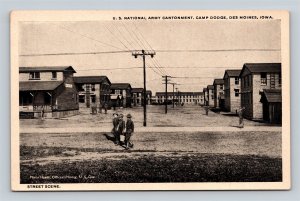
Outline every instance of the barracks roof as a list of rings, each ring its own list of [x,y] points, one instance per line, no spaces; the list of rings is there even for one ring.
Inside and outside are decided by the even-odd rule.
[[[132,93],[141,93],[145,90],[143,88],[132,88]]]
[[[242,75],[243,71],[244,71],[246,67],[251,73],[272,72],[272,73],[281,72],[281,63],[245,63],[243,66],[243,68],[240,73],[240,77]]]
[[[281,90],[279,89],[264,89],[262,95],[262,96],[266,98],[267,102],[272,103],[278,102],[282,102],[282,97]]]
[[[111,89],[124,89],[131,88],[131,85],[128,83],[112,83],[111,85]]]
[[[214,86],[212,85],[207,85],[207,89],[214,89]]]
[[[223,85],[224,84],[224,80],[222,79],[215,79],[213,85]]]
[[[80,84],[98,84],[104,82],[106,80],[110,85],[111,83],[107,76],[75,76],[74,78],[74,82]]]
[[[225,71],[224,78],[226,74],[230,77],[238,77],[240,74],[241,70],[236,69],[234,70],[225,70]]]
[[[51,72],[55,71],[57,72],[72,71],[73,73],[77,73],[76,72],[73,68],[72,66],[43,66],[39,67],[19,67],[19,71],[20,73],[37,72]]]
[[[50,91],[54,90],[64,82],[60,81],[25,81],[23,82],[19,82],[19,91]]]

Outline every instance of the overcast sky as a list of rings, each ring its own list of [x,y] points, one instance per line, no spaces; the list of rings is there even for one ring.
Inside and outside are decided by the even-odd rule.
[[[202,91],[203,87],[213,83],[213,78],[223,78],[225,69],[240,69],[244,63],[263,62],[281,62],[280,39],[280,20],[262,21],[258,20],[228,21],[221,20],[209,21],[144,21],[128,21],[124,22],[116,21],[54,22],[24,22],[20,24],[19,53],[20,66],[73,66],[76,71],[76,76],[85,75],[106,75],[113,82],[129,82],[134,87],[143,87],[143,71],[141,58],[135,59],[128,50],[153,49],[157,52],[153,60],[149,55],[146,59],[147,67],[147,88],[155,92],[164,90],[161,74],[166,74],[175,77],[187,77],[185,78],[171,78],[172,82],[179,83],[178,87],[180,91]],[[62,53],[80,53],[109,52],[112,51],[125,51],[118,53],[85,54],[63,55],[56,55]],[[56,54],[41,56],[27,56],[40,54]],[[172,89],[171,84],[167,90]]]

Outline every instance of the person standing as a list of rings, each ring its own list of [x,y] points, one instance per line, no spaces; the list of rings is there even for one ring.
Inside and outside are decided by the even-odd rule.
[[[99,106],[99,113],[102,113],[102,105],[100,101]],[[114,114],[113,113],[113,115],[114,115]]]
[[[119,114],[115,113],[113,115],[112,125],[113,124],[112,134],[114,135],[115,140],[116,142],[116,133],[119,119],[118,121],[118,115]]]
[[[203,107],[205,108],[205,112],[207,116],[208,115],[209,109],[209,107],[207,106]]]
[[[92,102],[91,108],[92,110],[92,114],[97,114],[97,106],[95,102]]]
[[[106,101],[104,104],[104,109],[106,115],[107,113],[108,105]]]
[[[120,145],[120,135],[122,135],[124,130],[125,130],[125,121],[123,119],[123,114],[120,114],[118,120],[118,124],[116,128],[115,144],[116,146],[119,145]]]
[[[132,118],[131,114],[128,114],[127,117],[126,126],[125,141],[125,149],[129,149],[130,146],[132,149],[133,145],[130,140],[133,134],[134,130],[134,124],[131,118]]]
[[[243,128],[244,126],[244,124],[243,119],[244,121],[243,115],[245,108],[246,107],[243,107],[239,109],[239,128]]]

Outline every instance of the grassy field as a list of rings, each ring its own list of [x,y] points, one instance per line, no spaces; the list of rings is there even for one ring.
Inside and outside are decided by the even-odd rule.
[[[77,161],[61,160],[60,162],[43,164],[33,163],[21,163],[21,183],[98,183],[147,182],[262,182],[273,182],[282,180],[282,163],[281,158],[277,158],[248,155],[219,154],[192,153],[183,155],[173,152],[167,156],[154,154],[142,154],[138,157],[124,157],[119,156],[113,159],[106,158],[91,160],[81,160]],[[59,156],[65,153],[59,148],[53,148],[46,153],[45,151],[23,146],[21,149],[21,157],[24,159],[33,159],[34,157],[28,157],[28,153],[32,151],[36,153],[35,157],[41,157],[52,155]]]

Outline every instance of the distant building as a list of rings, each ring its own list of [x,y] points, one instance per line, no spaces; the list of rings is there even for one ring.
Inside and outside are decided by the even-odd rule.
[[[193,96],[194,94],[194,102],[195,104],[203,106],[204,104],[204,93],[202,92],[194,92]]]
[[[19,104],[20,118],[29,118],[40,117],[43,113],[44,117],[45,117],[52,118],[50,117],[57,118],[64,117],[78,114],[79,105],[78,102],[78,96],[77,89],[73,80],[73,74],[77,72],[70,66],[64,66],[60,67],[19,67]]]
[[[111,86],[111,103],[113,107],[131,107],[132,99],[132,88],[130,84],[128,83],[112,83]]]
[[[208,85],[207,88],[207,95],[208,99],[207,102],[207,106],[212,107],[214,107],[214,86],[212,85]]]
[[[80,108],[83,107],[88,107],[88,108],[93,104],[94,104],[98,107],[103,107],[105,103],[109,104],[110,100],[110,87],[111,83],[107,76],[76,76],[75,78],[74,76],[74,81],[77,87],[79,95],[79,104]]]
[[[132,102],[133,106],[142,106],[143,104],[143,93],[144,89],[142,88],[132,88],[131,92],[132,94]]]
[[[214,88],[214,107],[218,109],[224,109],[225,102],[224,93],[224,80],[222,79],[215,79],[213,84]]]
[[[224,80],[224,86],[225,106],[225,111],[235,113],[237,113],[241,106],[240,97],[240,80],[239,75],[241,71],[242,70],[226,70],[223,78]]]
[[[167,98],[166,100],[165,93],[166,92],[156,92],[156,102],[160,104],[164,103],[167,100],[168,103],[172,103],[172,101],[180,103],[189,104],[199,104],[203,102],[204,104],[204,97],[202,92],[175,92],[173,95],[173,92],[168,92],[167,94]]]
[[[275,120],[281,122],[281,63],[247,63],[244,64],[240,74],[241,84],[241,106],[245,108],[244,116],[249,119],[262,120],[270,121],[271,120]]]
[[[146,100],[146,104],[148,104],[148,105],[152,104],[152,91],[150,90],[146,90],[146,95],[147,99]]]

